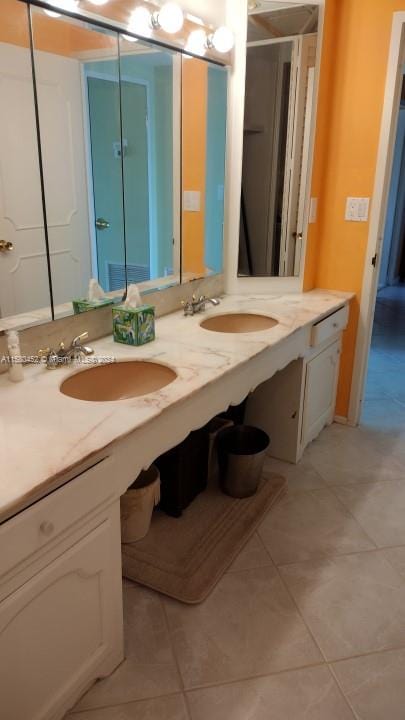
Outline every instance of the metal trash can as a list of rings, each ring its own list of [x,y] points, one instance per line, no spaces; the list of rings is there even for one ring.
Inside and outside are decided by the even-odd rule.
[[[208,455],[208,485],[218,485],[220,475],[218,455],[218,439],[225,428],[235,427],[232,421],[217,415],[206,425],[206,429],[209,438]]]
[[[251,496],[256,492],[261,478],[266,450],[270,442],[269,436],[262,430],[251,426],[241,425],[224,429],[218,436],[218,450],[221,488],[224,493],[236,498],[243,498]]]
[[[136,480],[122,497],[120,501],[121,509],[121,539],[123,543],[131,543],[139,540],[146,536],[150,526],[153,510],[160,500],[160,474],[158,468],[152,464],[148,470],[142,471]]]

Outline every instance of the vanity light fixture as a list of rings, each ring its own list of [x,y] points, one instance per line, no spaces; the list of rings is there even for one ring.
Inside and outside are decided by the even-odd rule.
[[[132,31],[145,37],[149,37],[153,30],[157,30],[161,29],[168,34],[174,34],[180,31],[183,26],[184,20],[183,10],[174,2],[167,2],[158,10],[152,13],[145,6],[138,6],[133,12],[130,17],[128,28]]]
[[[203,29],[196,29],[191,32],[186,43],[185,50],[195,55],[203,56],[207,49],[207,35]]]
[[[126,34],[122,34],[121,38],[128,42],[134,43],[138,42],[138,39],[132,36]]]
[[[49,10],[44,9],[45,14],[49,15],[51,17],[58,17],[61,15],[57,11],[58,8],[62,10],[72,11],[76,11],[78,8],[78,0],[48,0],[49,4],[55,6],[55,11]]]
[[[153,29],[161,29],[169,34],[174,34],[180,31],[183,26],[184,20],[184,15],[182,9],[174,2],[166,2],[160,9],[152,14],[151,21]]]
[[[213,33],[208,36],[207,41],[207,45],[209,49],[213,48],[221,53],[227,53],[233,48],[234,44],[234,38],[233,34],[230,29],[225,26],[221,26]]]
[[[129,30],[137,34],[141,35],[145,37],[149,37],[152,32],[151,14],[149,10],[143,6],[138,6],[132,13],[129,20],[128,27]]]

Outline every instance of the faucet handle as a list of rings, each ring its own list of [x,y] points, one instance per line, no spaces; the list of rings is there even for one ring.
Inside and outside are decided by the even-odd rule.
[[[42,358],[43,357],[47,357],[52,353],[51,348],[47,347],[48,348],[40,348],[37,353],[38,356]]]
[[[88,339],[88,332],[86,331],[78,336],[77,336],[73,339],[71,344],[73,348],[74,347],[80,345],[83,341]]]

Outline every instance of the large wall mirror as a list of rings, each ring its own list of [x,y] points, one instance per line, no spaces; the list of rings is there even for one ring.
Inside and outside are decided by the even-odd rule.
[[[51,320],[52,314],[45,230],[41,190],[41,184],[31,63],[29,26],[26,6],[16,0],[3,0],[0,4],[0,243],[0,330],[13,325],[12,317],[25,314],[30,322]]]
[[[124,211],[121,154],[121,128],[118,35],[63,16],[48,17],[41,8],[31,7],[34,67],[38,102],[38,115],[44,182],[44,190],[55,317],[70,313],[72,300],[86,297],[90,278],[96,278],[105,292],[118,291],[121,298],[125,287]]]
[[[182,61],[182,255],[183,279],[188,280],[222,272],[223,266],[223,235],[227,94],[227,73],[226,69],[199,59],[185,55]]]
[[[252,2],[248,22],[243,158],[238,275],[242,277],[264,277],[269,276],[288,277],[300,275],[303,237],[306,229],[308,202],[309,143],[314,114],[314,78],[317,48],[318,6],[311,4],[288,4],[280,2]]]
[[[2,0],[0,7],[0,87],[2,110],[0,117],[0,283],[0,331],[12,326],[22,327],[71,314],[78,306],[72,302],[87,297],[90,279],[96,279],[109,301],[120,302],[129,283],[141,283],[142,291],[160,289],[196,278],[222,272],[226,109],[227,105],[227,70],[221,66],[147,41],[141,41],[86,18],[81,20],[63,12],[57,13],[17,0]]]
[[[181,54],[133,41],[128,37],[121,35],[120,40],[124,186],[128,282],[150,281],[150,287],[165,285],[170,281],[179,282],[180,262],[180,151],[181,102],[180,98]]]

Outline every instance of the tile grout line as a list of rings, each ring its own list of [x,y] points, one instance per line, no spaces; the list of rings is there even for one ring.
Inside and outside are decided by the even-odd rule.
[[[296,609],[297,612],[307,630],[315,645],[318,649],[331,676],[334,680],[334,676],[332,673],[327,659],[324,652],[315,637],[311,629],[308,625],[300,609],[287,584],[281,574],[277,565],[275,565],[276,572],[282,584]],[[357,715],[353,713],[351,705],[342,690],[339,684],[338,685],[335,680],[335,684],[338,691],[344,702],[355,719],[358,720]],[[259,536],[265,550],[271,559],[272,559],[271,555],[264,543],[259,534]]]
[[[316,562],[333,560],[337,558],[348,557],[355,555],[364,555],[369,553],[382,552],[386,550],[404,548],[405,545],[394,545],[390,546],[376,546],[372,548],[347,552],[338,553],[314,556],[303,560],[298,560],[276,564],[274,566],[278,568],[289,567],[299,564],[303,564],[311,562]],[[397,571],[399,575],[401,574]]]
[[[171,692],[167,692],[161,695],[155,695],[133,700],[127,700],[112,704],[104,705],[100,705],[96,707],[83,708],[78,710],[72,709],[64,716],[63,720],[69,720],[69,718],[82,714],[86,714],[108,709],[112,709],[131,705],[136,705],[168,697],[174,697],[182,694],[181,690]]]
[[[372,545],[374,545],[374,548],[369,550],[370,551],[375,549],[379,549],[376,543],[370,536],[363,526],[361,522],[356,518],[352,512],[343,502],[336,493],[333,488],[338,486],[331,486],[331,491],[334,496],[343,508],[352,518],[358,525]],[[347,553],[350,554],[355,554],[353,553]],[[385,482],[390,482],[389,480]]]
[[[362,720],[361,716],[359,716],[351,702],[344,692],[342,687],[332,665],[328,663],[328,667],[331,674],[334,679],[337,686],[340,692],[345,699],[347,703],[347,704],[351,710],[353,715],[356,720]]]
[[[162,610],[172,655],[176,668],[181,688],[181,692],[185,705],[188,720],[192,720],[191,708],[190,707],[183,678],[180,667],[179,661],[176,653],[174,641],[172,635],[170,624],[168,618],[166,607],[165,600],[162,593],[158,593],[159,600]]]

